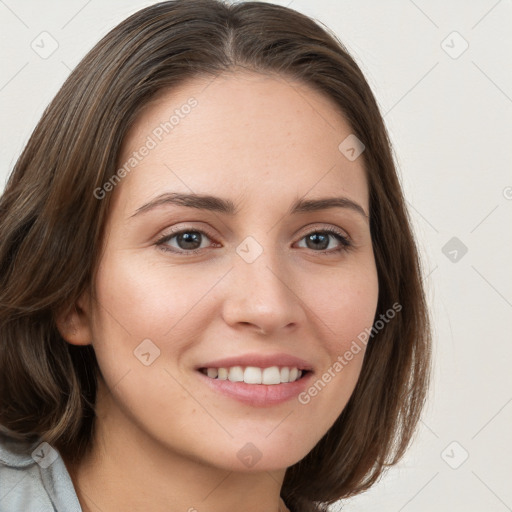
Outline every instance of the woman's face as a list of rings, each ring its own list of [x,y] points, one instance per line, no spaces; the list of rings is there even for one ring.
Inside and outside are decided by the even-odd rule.
[[[377,306],[378,284],[368,219],[369,198],[362,158],[347,158],[338,147],[351,133],[351,129],[328,99],[304,85],[244,72],[211,79],[199,79],[166,93],[147,105],[125,139],[118,167],[127,166],[114,190],[103,251],[97,275],[95,300],[82,304],[90,319],[91,339],[106,387],[101,421],[115,423],[118,433],[135,432],[142,443],[210,465],[236,471],[265,470],[289,467],[305,456],[324,435],[345,407],[360,373],[365,349],[359,351],[341,371],[333,371],[333,364],[342,358],[358,335],[372,325]],[[325,207],[310,200],[344,198],[337,206]],[[297,375],[295,367],[304,371],[298,382],[274,383]],[[173,203],[171,193],[190,196]],[[307,392],[317,381],[317,394]],[[321,378],[331,368],[331,379]]]

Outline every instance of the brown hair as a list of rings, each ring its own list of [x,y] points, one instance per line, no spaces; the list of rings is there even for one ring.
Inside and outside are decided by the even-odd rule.
[[[309,454],[287,470],[281,496],[294,511],[327,510],[325,505],[360,492],[374,484],[386,466],[396,463],[410,443],[426,397],[430,367],[430,326],[421,278],[420,263],[384,123],[374,97],[359,67],[336,37],[309,18],[288,8],[260,2],[224,4],[216,0],[178,0],[159,3],[139,11],[110,31],[80,62],[44,113],[13,170],[0,201],[0,423],[13,434],[31,441],[40,436],[73,461],[81,459],[90,446],[94,424],[96,381],[99,370],[92,346],[75,346],[65,342],[56,327],[55,314],[63,308],[72,308],[79,295],[93,286],[111,194],[99,202],[93,192],[114,176],[122,140],[142,107],[159,92],[199,76],[215,76],[238,68],[279,75],[304,83],[327,96],[339,106],[355,135],[366,145],[363,157],[370,192],[370,227],[378,274],[379,292],[376,320],[394,304],[402,305],[400,313],[370,340],[356,387],[342,414]]]

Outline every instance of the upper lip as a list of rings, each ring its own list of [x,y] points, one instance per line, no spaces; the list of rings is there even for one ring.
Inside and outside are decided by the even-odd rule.
[[[245,367],[249,366],[265,368],[274,366],[285,367],[296,367],[300,370],[312,370],[312,365],[305,360],[285,353],[267,354],[253,353],[213,360],[196,366],[196,370],[203,368],[226,368],[236,366],[240,366]]]

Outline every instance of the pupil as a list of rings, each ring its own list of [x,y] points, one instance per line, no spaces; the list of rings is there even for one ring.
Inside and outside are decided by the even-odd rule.
[[[319,240],[322,245],[321,249],[326,249],[328,246],[329,241],[329,237],[324,234],[320,234],[316,233],[311,235],[307,238],[308,242],[310,240],[314,240],[319,241]],[[313,248],[319,248],[319,244],[313,244]]]
[[[181,248],[186,249],[195,249],[198,248],[194,246],[192,247],[186,245],[188,244],[193,244],[191,245],[198,244],[199,247],[200,245],[200,241],[198,241],[200,236],[200,233],[194,232],[186,232],[188,233],[183,233],[179,235],[178,236],[178,240],[179,242],[183,242],[185,243],[185,247],[181,247]]]

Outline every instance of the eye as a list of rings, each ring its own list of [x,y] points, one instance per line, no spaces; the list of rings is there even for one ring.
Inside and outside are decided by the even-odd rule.
[[[154,244],[161,250],[181,255],[189,256],[194,255],[202,251],[206,247],[202,244],[206,239],[211,240],[212,236],[204,230],[198,229],[185,228],[172,234],[164,235]],[[320,254],[331,254],[338,253],[349,250],[352,246],[351,241],[338,230],[334,228],[327,228],[320,230],[313,230],[299,240],[306,240],[306,247]],[[339,241],[338,248],[327,250],[332,239]],[[169,243],[175,239],[174,244]],[[220,244],[215,245],[220,246]]]
[[[324,228],[326,229],[312,231],[303,237],[301,240],[306,240],[306,247],[314,250],[314,252],[318,252],[322,254],[331,254],[349,250],[352,246],[352,244],[348,238],[342,234],[342,232],[334,228]],[[339,247],[329,250],[325,250],[329,245],[331,239],[333,238],[339,242]]]
[[[199,229],[189,229],[185,228],[170,235],[165,235],[159,239],[156,244],[159,248],[165,251],[186,255],[193,255],[199,252],[203,249],[202,244],[204,237],[211,239],[208,233]],[[167,243],[176,238],[176,244],[178,245],[177,250]]]

